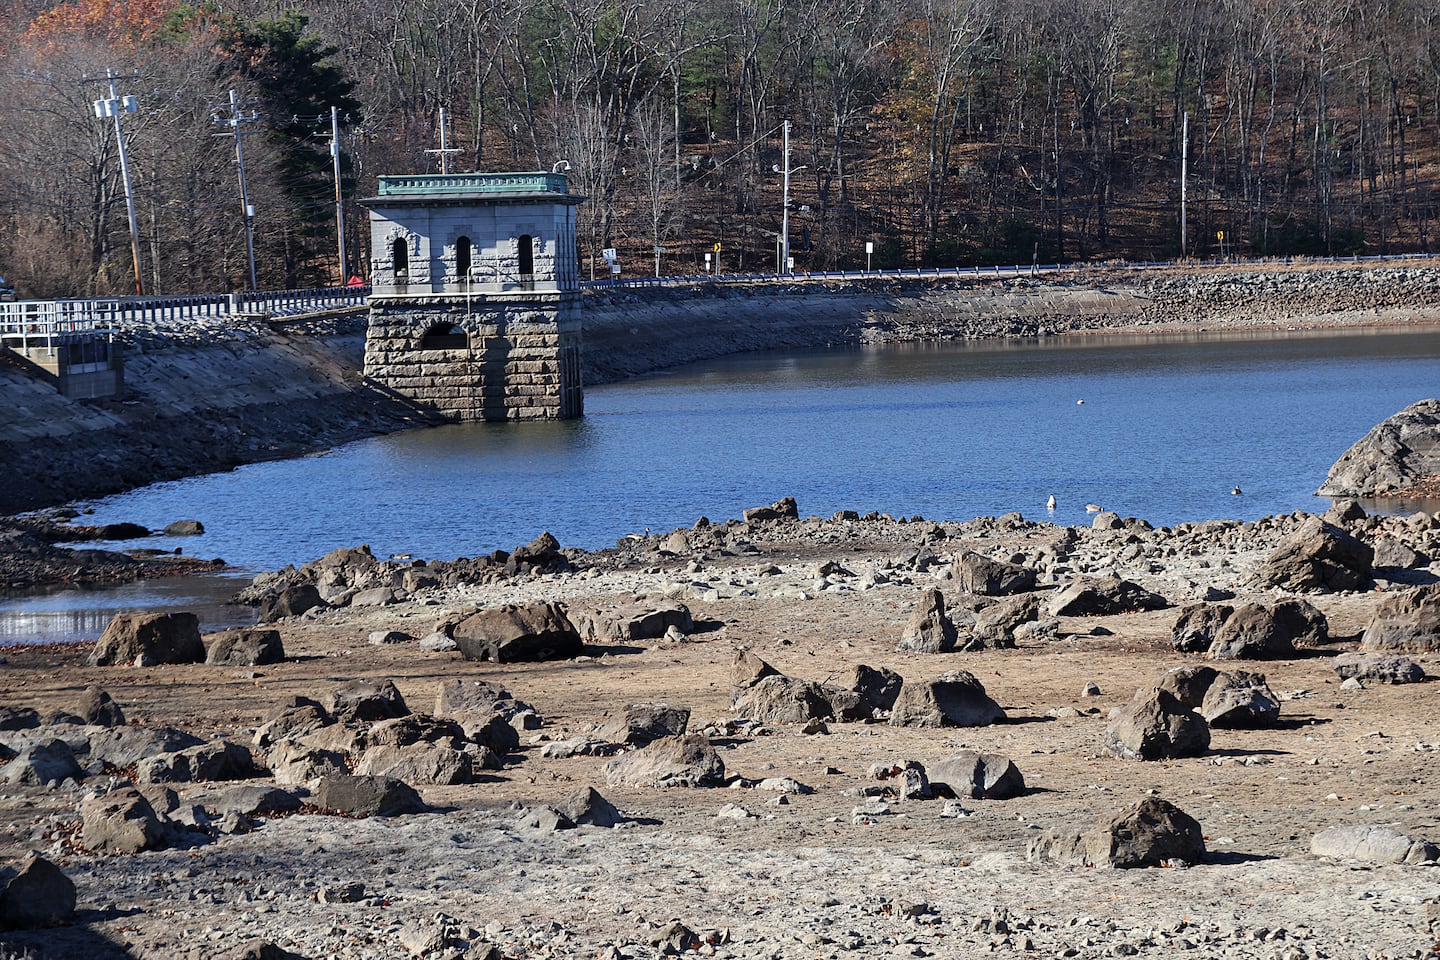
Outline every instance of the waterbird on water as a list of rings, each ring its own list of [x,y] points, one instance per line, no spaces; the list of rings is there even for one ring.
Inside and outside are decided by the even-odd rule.
[[[1237,495],[1237,496],[1242,494],[1241,488],[1237,485],[1231,491],[1232,495]]]
[[[1054,511],[1057,503],[1056,498],[1053,494],[1049,496],[1046,507],[1047,510]]]
[[[1093,503],[1086,503],[1085,508],[1088,513],[1098,513],[1102,511],[1102,507]]]
[[[1085,404],[1085,400],[1083,399],[1079,399],[1076,401],[1077,405],[1083,405]]]

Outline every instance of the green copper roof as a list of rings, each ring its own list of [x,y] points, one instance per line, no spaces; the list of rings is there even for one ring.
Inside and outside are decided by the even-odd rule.
[[[507,195],[540,194],[569,194],[567,179],[563,173],[535,172],[440,174],[424,175],[381,175],[379,179],[379,197],[405,197],[461,195],[468,196],[491,194]]]

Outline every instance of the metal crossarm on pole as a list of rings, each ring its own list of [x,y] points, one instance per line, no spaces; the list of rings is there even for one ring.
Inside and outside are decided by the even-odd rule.
[[[254,207],[249,202],[243,155],[243,137],[248,132],[241,129],[241,124],[257,122],[259,113],[253,109],[247,114],[241,108],[236,91],[232,89],[229,93],[228,116],[217,111],[212,114],[212,119],[216,124],[230,128],[229,132],[217,136],[234,136],[239,186],[246,233],[247,257],[251,292],[258,291],[256,276],[253,236]]]
[[[114,69],[107,69],[105,79],[108,83],[109,97],[95,100],[93,106],[95,117],[103,119],[109,117],[114,119],[118,153],[126,202],[136,290],[137,295],[144,296],[143,276],[140,261],[140,247],[133,189],[129,168],[127,146],[122,123],[123,113],[138,113],[138,99],[132,95],[121,97],[117,92]]]

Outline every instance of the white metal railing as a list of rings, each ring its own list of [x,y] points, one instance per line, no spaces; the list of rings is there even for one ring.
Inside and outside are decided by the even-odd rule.
[[[259,314],[271,317],[289,317],[363,305],[371,291],[368,286],[269,291],[226,295],[126,297],[122,298],[0,302],[0,336],[8,341],[88,336],[141,325],[174,323],[213,317]]]

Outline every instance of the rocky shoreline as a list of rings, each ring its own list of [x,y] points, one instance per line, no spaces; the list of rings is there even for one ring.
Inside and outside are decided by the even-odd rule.
[[[32,850],[50,865],[0,875],[0,924],[63,923],[0,933],[0,944],[41,957],[542,958],[978,956],[1421,957],[1435,941],[1440,823],[1428,678],[1439,672],[1440,517],[1369,517],[1346,501],[1326,513],[1160,527],[1102,512],[1088,527],[1061,527],[1012,515],[958,522],[851,513],[811,519],[787,502],[586,553],[543,538],[501,555],[444,562],[379,560],[357,547],[257,579],[250,592],[265,622],[247,638],[176,622],[166,642],[121,628],[91,648],[7,651],[0,742],[14,757],[0,771],[0,852],[18,866]],[[14,905],[63,892],[73,882],[74,915],[36,919]]]

